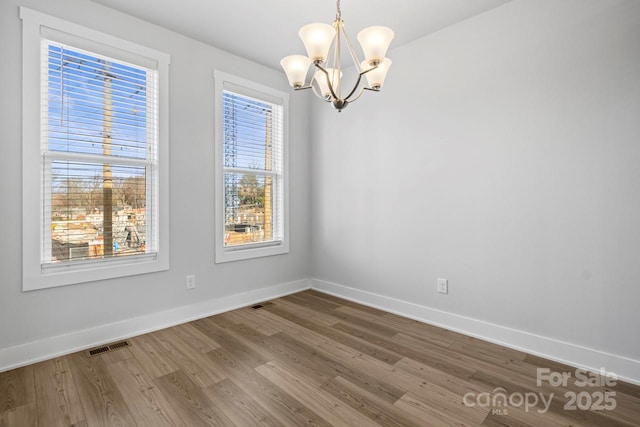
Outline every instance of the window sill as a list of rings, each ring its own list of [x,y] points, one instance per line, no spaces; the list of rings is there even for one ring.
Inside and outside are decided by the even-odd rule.
[[[279,242],[277,243],[241,246],[237,247],[221,248],[216,252],[215,259],[215,263],[222,263],[256,258],[277,255],[285,254],[289,252],[289,247],[288,242]]]
[[[169,264],[168,257],[159,255],[135,257],[128,260],[115,260],[111,262],[107,261],[81,265],[52,265],[44,267],[40,266],[24,271],[23,284],[23,291],[30,291],[68,285],[97,281],[169,270]]]

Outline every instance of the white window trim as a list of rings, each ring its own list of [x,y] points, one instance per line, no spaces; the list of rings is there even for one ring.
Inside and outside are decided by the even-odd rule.
[[[214,70],[215,90],[215,143],[214,204],[215,210],[214,217],[215,263],[221,263],[289,253],[289,250],[289,131],[289,94],[218,70]],[[241,245],[233,247],[224,247],[225,226],[224,219],[224,176],[223,165],[224,159],[223,116],[223,92],[225,88],[244,93],[250,96],[262,95],[265,100],[273,99],[282,104],[283,114],[283,240],[279,242],[264,242],[251,245]]]
[[[27,291],[161,271],[169,269],[169,150],[168,144],[169,130],[169,68],[170,58],[168,54],[30,9],[20,6],[23,31],[23,189],[22,217],[23,221],[23,291]],[[43,268],[41,264],[41,243],[45,232],[41,218],[43,203],[41,190],[42,180],[39,171],[42,166],[41,157],[41,123],[40,118],[41,98],[41,34],[45,34],[50,29],[69,34],[76,40],[101,45],[112,53],[122,57],[128,53],[156,63],[159,74],[158,149],[158,249],[156,257],[146,256],[109,260],[103,262],[70,264],[62,268]]]

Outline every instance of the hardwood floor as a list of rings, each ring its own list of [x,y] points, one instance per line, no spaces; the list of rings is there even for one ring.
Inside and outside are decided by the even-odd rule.
[[[309,290],[271,301],[259,309],[245,308],[129,339],[131,346],[89,357],[83,352],[0,373],[0,426],[226,426],[360,426],[640,426],[640,387],[618,381],[616,385],[579,387],[574,368]],[[548,368],[550,373],[571,373],[566,384],[553,387],[548,380],[537,386],[537,368]],[[587,410],[593,405],[614,406],[613,410]]]

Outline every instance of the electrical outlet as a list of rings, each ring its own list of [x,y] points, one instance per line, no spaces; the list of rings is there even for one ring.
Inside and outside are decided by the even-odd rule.
[[[189,290],[194,289],[196,285],[195,280],[195,275],[187,275],[186,278],[186,289]]]
[[[448,294],[448,280],[443,278],[438,278],[437,281],[437,292],[440,293],[444,294]]]

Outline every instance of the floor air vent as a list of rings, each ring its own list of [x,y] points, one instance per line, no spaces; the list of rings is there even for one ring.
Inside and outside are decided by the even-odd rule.
[[[117,350],[121,348],[130,346],[130,342],[126,341],[122,341],[110,344],[97,347],[87,350],[87,355],[90,357],[101,354]]]
[[[266,306],[272,305],[274,303],[268,302],[262,302],[264,303],[257,304],[251,307],[252,309],[256,310],[262,308]]]
[[[108,352],[109,350],[108,346],[101,346],[103,347],[98,347],[88,350],[88,355],[91,356],[92,356],[103,353]]]

